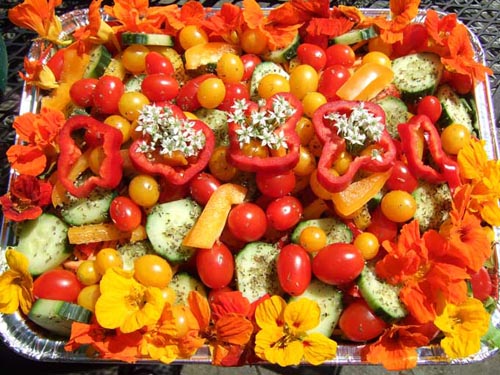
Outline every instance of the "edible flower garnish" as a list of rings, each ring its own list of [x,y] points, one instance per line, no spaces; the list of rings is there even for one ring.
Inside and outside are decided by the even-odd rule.
[[[28,313],[34,300],[33,293],[33,280],[28,268],[28,260],[26,256],[17,250],[11,249],[6,249],[5,256],[9,269],[0,276],[0,312],[6,314],[11,314],[20,309],[24,314]]]

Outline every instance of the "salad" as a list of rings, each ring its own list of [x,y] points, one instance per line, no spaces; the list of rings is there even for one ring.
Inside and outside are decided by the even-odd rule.
[[[21,78],[41,96],[39,112],[19,114],[13,124],[18,140],[6,153],[13,172],[9,190],[0,200],[6,223],[15,223],[16,242],[4,249],[6,268],[0,278],[0,313],[19,313],[56,340],[65,340],[65,351],[85,350],[92,357],[130,362],[147,359],[168,363],[193,357],[202,347],[208,347],[213,365],[234,366],[267,362],[282,366],[317,365],[334,360],[341,345],[360,345],[362,360],[394,371],[416,367],[419,347],[437,346],[449,360],[471,357],[485,345],[496,349],[500,344],[498,328],[490,322],[498,297],[495,227],[500,226],[500,165],[489,157],[481,138],[473,87],[484,82],[493,71],[476,60],[468,31],[455,14],[442,15],[431,9],[419,18],[419,0],[390,1],[390,13],[368,16],[353,6],[330,7],[328,1],[292,0],[272,9],[262,9],[255,0],[244,0],[241,7],[226,3],[219,9],[207,9],[197,2],[155,7],[144,1],[117,0],[110,6],[91,1],[87,22],[66,36],[55,8],[63,2],[26,0],[8,11],[13,24],[35,31],[42,46],[38,58],[26,58]]]

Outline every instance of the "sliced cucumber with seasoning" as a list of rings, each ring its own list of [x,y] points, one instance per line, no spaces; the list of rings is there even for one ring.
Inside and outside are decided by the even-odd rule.
[[[161,46],[174,47],[174,39],[172,36],[164,34],[141,33],[139,32],[124,32],[121,37],[123,45],[130,45],[137,44],[144,45]]]
[[[118,246],[116,250],[120,253],[123,264],[123,269],[128,270],[134,270],[134,260],[144,255],[151,254],[156,254],[149,240],[146,240],[138,241],[130,244],[130,242],[120,246]]]
[[[415,103],[424,96],[433,94],[437,89],[443,73],[443,65],[438,54],[424,52],[407,55],[397,58],[392,61],[392,69],[394,73],[394,84],[401,93],[403,101]]]
[[[135,75],[128,78],[126,82],[124,84],[124,88],[125,92],[141,92],[142,90],[142,83],[144,79],[147,76],[144,74],[138,74],[140,75]]]
[[[373,26],[367,28],[361,29],[357,29],[349,31],[343,34],[333,38],[329,39],[328,43],[331,45],[334,44],[339,44],[352,45],[360,42],[366,40],[376,37],[378,34]]]
[[[442,107],[442,113],[438,122],[440,126],[445,127],[453,123],[463,124],[471,133],[474,129],[473,122],[471,115],[471,108],[468,102],[457,94],[449,85],[445,84],[440,86],[437,90],[436,95],[440,102]]]
[[[88,224],[92,224],[103,223],[109,219],[109,210],[112,200],[116,196],[116,192],[109,190],[97,188],[92,191],[88,197],[82,198],[70,197],[69,202],[64,204],[61,209],[61,215],[65,222],[71,225],[76,226]]]
[[[227,112],[222,110],[201,108],[194,113],[198,119],[204,122],[212,129],[215,136],[216,142],[216,147],[221,146],[225,146],[229,145],[229,141],[227,119]]]
[[[312,279],[309,285],[303,294],[289,298],[291,302],[303,298],[307,298],[316,302],[319,306],[321,311],[320,318],[320,323],[314,328],[308,331],[308,333],[320,333],[328,337],[332,335],[336,327],[343,308],[342,299],[342,292],[334,286],[326,284],[317,279]]]
[[[377,278],[373,270],[369,266],[365,266],[358,279],[357,284],[361,294],[373,311],[387,321],[392,321],[404,318],[407,314],[406,310],[399,298],[399,289],[395,286],[389,284]]]
[[[201,295],[206,296],[207,294],[206,288],[200,280],[194,276],[186,272],[179,272],[174,275],[169,285],[176,293],[176,297],[175,304],[187,305],[188,300],[188,296],[191,291],[198,291]]]
[[[29,271],[32,275],[36,276],[58,266],[66,260],[71,254],[71,249],[67,238],[68,226],[64,221],[56,216],[49,213],[42,213],[39,217],[33,220],[24,221],[20,226],[18,236],[18,242],[15,247],[17,251],[21,252],[28,258],[29,266]]]
[[[28,314],[28,318],[36,324],[54,334],[61,336],[69,337],[71,333],[71,326],[73,322],[89,323],[92,315],[91,311],[79,305],[61,300],[55,300],[39,298],[33,304]]]
[[[381,106],[385,113],[386,117],[386,128],[392,137],[399,140],[399,135],[397,127],[400,123],[405,123],[409,120],[408,108],[406,104],[399,98],[392,96],[388,96],[376,102]]]
[[[98,45],[94,47],[90,53],[90,59],[88,64],[84,72],[83,77],[86,78],[97,78],[101,77],[110,63],[112,59],[111,53],[108,50],[104,45]]]
[[[292,42],[287,46],[283,48],[268,52],[263,55],[263,60],[267,61],[271,61],[277,63],[284,63],[289,61],[297,55],[297,50],[300,43],[300,39],[298,31]]]
[[[259,298],[267,294],[274,295],[282,295],[283,293],[279,283],[276,271],[276,260],[279,250],[275,245],[269,243],[259,242],[248,243],[235,257],[235,272],[237,285],[237,289],[252,303]]]
[[[318,227],[324,230],[324,231],[327,236],[327,244],[336,243],[350,243],[353,238],[352,232],[346,224],[341,221],[337,219],[332,217],[325,218],[313,219],[300,222],[293,231],[291,237],[292,242],[299,243],[300,235],[305,228],[310,227]]]
[[[412,193],[416,203],[416,209],[413,219],[418,220],[420,232],[423,233],[430,229],[438,229],[444,221],[448,219],[450,211],[452,207],[452,196],[448,184],[433,184],[420,180],[419,185]]]
[[[151,210],[146,219],[146,232],[153,248],[157,253],[171,262],[176,263],[184,262],[191,258],[196,249],[182,245],[183,239],[195,223],[202,211],[201,206],[190,198],[186,198],[156,205]]]
[[[250,82],[250,98],[253,100],[258,99],[258,88],[259,84],[263,77],[269,74],[277,74],[289,79],[289,75],[282,66],[274,62],[270,61],[264,61],[257,65],[254,70]]]

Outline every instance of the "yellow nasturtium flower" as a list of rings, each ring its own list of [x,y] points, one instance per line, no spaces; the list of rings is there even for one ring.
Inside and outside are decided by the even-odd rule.
[[[133,272],[123,270],[115,267],[107,270],[101,280],[100,285],[101,295],[96,303],[95,310],[96,319],[103,328],[113,329],[118,328],[124,333],[129,333],[142,328],[148,325],[155,324],[161,316],[165,304],[165,300],[160,289],[155,287],[147,287],[136,281],[133,277]]]
[[[273,296],[258,305],[255,314],[256,322],[260,329],[256,336],[255,352],[260,358],[282,366],[298,365],[303,360],[313,365],[318,365],[336,356],[337,346],[336,342],[319,333],[308,333],[308,331],[316,327],[320,321],[320,309],[317,303],[306,298],[302,298],[288,304],[281,296]]]
[[[0,312],[6,314],[11,314],[15,312],[20,308],[23,313],[27,314],[29,311],[33,302],[33,280],[31,275],[28,270],[28,260],[24,254],[13,249],[7,249],[5,256],[9,269],[0,276]]]

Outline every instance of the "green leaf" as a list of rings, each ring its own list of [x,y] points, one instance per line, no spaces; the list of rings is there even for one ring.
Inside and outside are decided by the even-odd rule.
[[[0,90],[2,93],[5,91],[7,82],[8,64],[6,47],[3,38],[1,34],[0,35]]]
[[[481,339],[481,341],[482,341],[492,348],[500,348],[500,329],[496,327],[490,322],[490,324],[489,328],[487,332]]]

